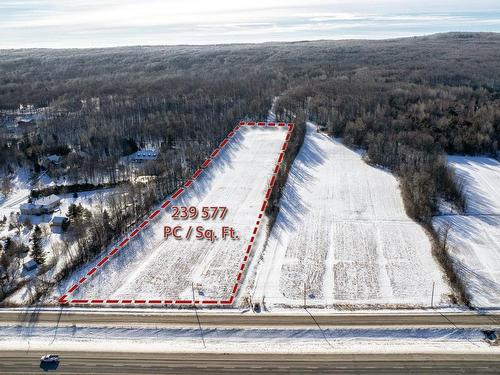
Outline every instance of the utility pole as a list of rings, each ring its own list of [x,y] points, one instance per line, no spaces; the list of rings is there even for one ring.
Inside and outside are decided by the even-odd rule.
[[[304,308],[306,308],[306,283],[304,282],[303,298],[304,300]]]
[[[200,333],[204,348],[206,348],[206,344],[204,338],[203,332],[200,320],[198,314],[195,301],[194,285],[193,281],[191,284],[192,288],[192,297],[193,305],[194,309],[200,331]]]
[[[432,287],[431,302],[431,308],[433,308],[433,301],[434,295],[435,283],[434,281]]]

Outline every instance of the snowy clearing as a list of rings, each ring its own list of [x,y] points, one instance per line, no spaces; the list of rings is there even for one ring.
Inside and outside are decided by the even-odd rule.
[[[28,170],[24,168],[19,168],[16,172],[12,181],[13,188],[11,193],[6,197],[0,192],[0,220],[3,216],[8,217],[13,212],[18,212],[20,204],[27,202],[29,197],[32,182],[30,174]]]
[[[336,304],[359,306],[382,305],[421,307],[430,305],[433,283],[435,283],[434,305],[448,306],[450,290],[442,272],[431,254],[431,242],[424,230],[406,215],[397,181],[391,173],[366,165],[360,154],[344,146],[338,141],[318,132],[313,124],[308,124],[305,141],[291,169],[281,202],[280,212],[269,238],[264,257],[259,267],[253,300],[263,300],[267,306],[303,306],[305,293],[308,305],[331,307]]]
[[[442,237],[448,227],[448,236],[449,252],[453,259],[455,268],[465,284],[473,305],[481,307],[500,307],[500,162],[486,157],[475,157],[451,156],[447,160],[455,170],[457,176],[464,184],[467,203],[465,215],[457,215],[452,212],[443,212],[443,215],[434,218],[433,224]]]
[[[194,288],[195,299],[203,300],[224,299],[230,296],[247,246],[257,221],[266,191],[284,141],[287,128],[251,128],[243,126],[217,156],[211,164],[178,199],[158,216],[85,283],[81,284],[72,295],[72,299],[155,299],[192,300]],[[163,239],[164,228],[168,226],[181,225],[185,228],[200,225],[220,233],[222,225],[233,227],[240,240],[221,239],[211,242],[192,238],[188,240]],[[227,216],[222,220],[172,220],[172,206],[196,206],[200,212],[203,207],[222,206],[227,207]],[[97,261],[78,270],[59,287],[56,296],[64,293],[76,281],[80,280]],[[252,252],[261,246],[264,230],[259,230]]]

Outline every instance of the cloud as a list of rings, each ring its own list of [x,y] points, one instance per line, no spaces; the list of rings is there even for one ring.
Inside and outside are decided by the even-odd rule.
[[[376,38],[425,34],[446,31],[500,31],[500,5],[491,0],[480,0],[473,3],[463,0],[409,0],[405,1],[385,0],[378,1],[372,0],[256,0],[245,2],[237,2],[233,0],[140,0],[8,0],[0,2],[0,48],[39,47],[87,47],[144,44],[176,44],[187,43],[196,44],[238,42],[261,42],[267,40],[297,40],[326,38],[333,39],[351,38],[355,36]]]

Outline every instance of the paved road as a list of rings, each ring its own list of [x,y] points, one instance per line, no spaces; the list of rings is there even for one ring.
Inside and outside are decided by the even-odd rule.
[[[131,354],[116,352],[102,353],[66,351],[58,353],[61,357],[61,364],[55,373],[62,374],[116,373],[120,374],[207,373],[229,374],[236,373],[310,373],[314,374],[327,373],[357,374],[380,373],[456,374],[460,373],[475,374],[500,374],[500,357],[496,351],[492,354],[454,355],[444,353],[426,354],[345,354],[339,353],[331,354],[274,354],[258,353],[254,354],[196,353],[181,353]],[[484,329],[500,327],[500,314],[486,316],[470,312],[441,314],[437,313],[379,314],[320,314],[313,312],[314,319],[306,313],[300,315],[206,312],[200,311],[199,316],[203,327],[250,328],[317,328],[317,323],[326,328],[344,327],[371,328],[459,327]],[[194,312],[139,312],[112,311],[105,314],[95,310],[81,310],[62,309],[58,312],[43,310],[0,311],[0,324],[42,325],[59,326],[65,325],[118,327],[122,326],[197,327],[197,321]],[[0,351],[0,374],[19,374],[40,373],[39,358],[44,353],[33,351]]]
[[[473,312],[447,313],[421,313],[393,314],[389,313],[371,314],[360,313],[344,314],[320,314],[312,310],[308,310],[315,319],[305,312],[301,314],[290,315],[284,314],[224,313],[197,311],[201,322],[204,327],[246,328],[291,328],[313,327],[318,324],[325,328],[346,327],[362,328],[366,327],[377,328],[435,328],[448,328],[452,327],[465,328],[496,329],[500,328],[500,311],[495,314],[482,315]],[[180,313],[134,312],[114,311],[104,314],[95,310],[80,310],[62,309],[58,311],[49,311],[45,310],[31,311],[0,311],[0,324],[43,324],[99,326],[140,326],[197,327],[198,325],[194,311]]]
[[[468,358],[463,355],[458,356],[446,355],[359,355],[340,354],[336,355],[328,354],[271,354],[217,354],[213,353],[193,354],[134,354],[134,357],[121,353],[92,353],[60,352],[61,363],[55,374],[88,374],[92,373],[105,374],[173,374],[200,373],[207,374],[214,373],[221,374],[244,373],[258,374],[263,373],[308,373],[313,374],[328,373],[347,374],[351,373],[362,374],[372,373],[385,374],[389,373],[448,374],[498,374],[500,370],[500,356],[476,356]],[[21,374],[40,373],[39,360],[42,352],[0,352],[0,374]]]

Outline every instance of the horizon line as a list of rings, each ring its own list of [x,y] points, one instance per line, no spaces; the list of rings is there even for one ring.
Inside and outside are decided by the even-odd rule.
[[[448,31],[434,33],[436,32],[418,34],[407,36],[400,36],[375,38],[326,38],[294,40],[286,40],[255,42],[243,42],[221,43],[202,43],[156,44],[120,44],[96,47],[78,47],[74,46],[60,47],[21,47],[17,48],[5,47],[0,47],[0,51],[44,50],[96,50],[122,48],[139,48],[162,47],[199,47],[222,46],[256,46],[268,44],[289,44],[300,43],[323,42],[345,42],[364,41],[368,42],[377,41],[385,41],[407,39],[419,38],[452,34],[463,34],[500,35],[500,32],[492,31]]]

